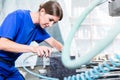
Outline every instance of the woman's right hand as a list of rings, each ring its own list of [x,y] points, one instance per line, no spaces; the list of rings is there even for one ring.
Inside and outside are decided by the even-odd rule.
[[[40,57],[46,56],[44,57],[46,57],[50,56],[52,52],[52,48],[45,46],[32,46],[33,50],[32,48],[32,52],[36,54]]]

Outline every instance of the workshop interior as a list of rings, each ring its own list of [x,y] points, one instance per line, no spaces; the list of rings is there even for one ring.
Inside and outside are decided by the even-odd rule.
[[[55,0],[59,2],[62,7],[64,13],[63,18],[61,21],[53,25],[53,27],[47,28],[46,29],[51,36],[52,36],[59,41],[64,45],[63,49],[61,53],[57,50],[53,50],[52,55],[49,57],[38,57],[37,55],[33,55],[33,53],[23,54],[16,60],[15,66],[19,69],[21,73],[25,78],[25,80],[120,80],[120,27],[120,0]],[[0,0],[0,24],[1,24],[7,14],[17,9],[27,9],[33,11],[37,11],[39,4],[50,0]],[[34,46],[39,45],[43,45],[50,46],[44,42],[40,43],[34,41],[29,44]]]

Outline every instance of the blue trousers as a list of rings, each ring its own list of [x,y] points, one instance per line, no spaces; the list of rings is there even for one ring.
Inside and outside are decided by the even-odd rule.
[[[13,66],[11,65],[6,64],[2,62],[0,62],[0,80],[26,80],[24,78],[18,70],[19,69],[15,68],[14,64]]]

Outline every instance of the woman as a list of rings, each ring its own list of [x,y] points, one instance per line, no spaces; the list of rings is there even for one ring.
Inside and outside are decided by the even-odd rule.
[[[15,61],[22,53],[26,53],[31,52],[36,54],[41,57],[44,56],[49,57],[52,51],[53,50],[49,47],[45,46],[30,46],[29,44],[33,41],[35,41],[39,43],[43,41],[47,42],[50,46],[55,48],[59,50],[60,52],[62,49],[62,44],[60,43],[48,34],[45,30],[46,27],[50,27],[51,26],[55,23],[56,23],[60,20],[61,20],[63,16],[63,12],[61,7],[58,2],[54,1],[49,1],[41,5],[40,6],[39,10],[36,12],[35,13],[28,10],[17,10],[9,14],[8,15],[5,19],[1,25],[0,30],[0,80],[24,80],[24,79],[18,70],[14,65],[15,65]]]

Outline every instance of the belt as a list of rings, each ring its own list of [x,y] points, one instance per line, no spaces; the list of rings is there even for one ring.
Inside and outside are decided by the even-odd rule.
[[[9,61],[5,60],[0,57],[0,62],[2,62],[9,65],[13,65],[14,64]]]

